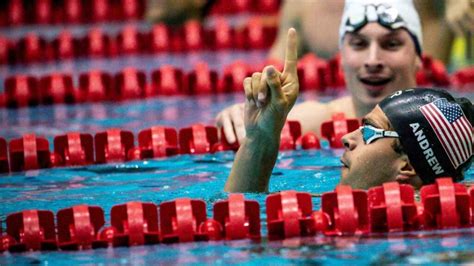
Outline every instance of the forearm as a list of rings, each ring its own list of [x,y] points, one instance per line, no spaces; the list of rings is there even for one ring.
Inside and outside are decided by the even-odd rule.
[[[263,192],[268,191],[268,186],[270,177],[278,155],[280,141],[279,136],[275,139],[267,138],[247,139],[242,143],[237,153],[233,164],[232,169],[225,186],[225,191],[230,192]]]

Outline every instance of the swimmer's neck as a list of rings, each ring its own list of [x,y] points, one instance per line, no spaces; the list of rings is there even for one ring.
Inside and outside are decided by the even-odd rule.
[[[355,116],[361,118],[368,114],[376,105],[374,104],[366,104],[359,102],[358,102],[353,98],[352,97],[352,101],[354,113]]]

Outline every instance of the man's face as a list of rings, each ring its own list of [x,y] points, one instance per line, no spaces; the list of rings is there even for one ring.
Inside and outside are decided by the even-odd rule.
[[[342,139],[346,150],[340,160],[343,165],[340,183],[344,185],[349,185],[355,189],[368,189],[372,187],[381,185],[386,182],[394,181],[398,173],[399,166],[402,159],[400,154],[396,153],[391,145],[396,141],[392,138],[380,138],[367,145],[363,140],[361,131],[360,129],[345,135]],[[381,129],[388,130],[390,125],[388,119],[378,105],[363,119],[363,124],[368,125]]]
[[[356,33],[346,33],[341,50],[342,62],[347,85],[353,96],[356,106],[362,106],[372,108],[388,95],[398,90],[416,86],[416,81],[415,77],[417,69],[421,66],[421,61],[417,55],[414,42],[407,31],[403,29],[394,30],[390,30],[382,26],[375,22],[369,23]]]

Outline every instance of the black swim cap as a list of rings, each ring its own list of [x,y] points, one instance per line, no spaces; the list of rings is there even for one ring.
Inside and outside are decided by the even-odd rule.
[[[395,131],[399,134],[402,147],[409,158],[418,175],[425,184],[433,183],[437,177],[451,177],[456,181],[464,180],[464,170],[468,168],[472,162],[473,154],[473,139],[474,109],[472,104],[467,98],[454,98],[446,91],[436,89],[416,88],[396,92],[382,101],[379,105],[388,118]]]

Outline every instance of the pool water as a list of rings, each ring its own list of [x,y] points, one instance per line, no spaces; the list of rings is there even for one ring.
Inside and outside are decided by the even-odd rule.
[[[0,264],[156,264],[231,264],[236,263],[261,265],[290,264],[403,264],[407,263],[424,264],[438,264],[467,262],[474,259],[474,230],[468,229],[417,232],[350,237],[329,237],[321,236],[275,241],[267,241],[266,236],[265,198],[268,194],[246,193],[245,198],[259,201],[262,226],[262,239],[259,243],[249,240],[142,246],[126,248],[115,248],[68,252],[63,251],[45,252],[7,253],[0,255]],[[222,190],[234,158],[234,152],[224,152],[216,154],[196,155],[183,155],[162,159],[71,168],[61,168],[15,173],[0,176],[0,218],[3,222],[8,214],[28,209],[44,209],[56,212],[61,209],[81,204],[101,206],[105,212],[106,221],[110,221],[110,210],[112,206],[132,201],[152,202],[157,205],[162,202],[184,197],[204,200],[207,205],[207,216],[212,217],[212,204],[229,196]],[[142,129],[155,125],[165,125],[181,128],[197,122],[212,124],[216,113],[224,107],[244,99],[241,93],[215,96],[204,96],[196,98],[174,97],[117,103],[46,106],[14,110],[0,109],[1,135],[9,140],[31,131],[47,137],[51,144],[53,136],[70,131],[94,133],[112,127],[130,130],[136,135]],[[321,193],[333,190],[339,179],[341,150],[324,149],[315,151],[298,150],[280,153],[270,184],[270,191],[295,190],[313,193]],[[302,99],[328,99],[308,92],[302,95]],[[313,197],[313,211],[320,208],[320,198]],[[466,180],[474,181],[474,167],[467,172]]]

